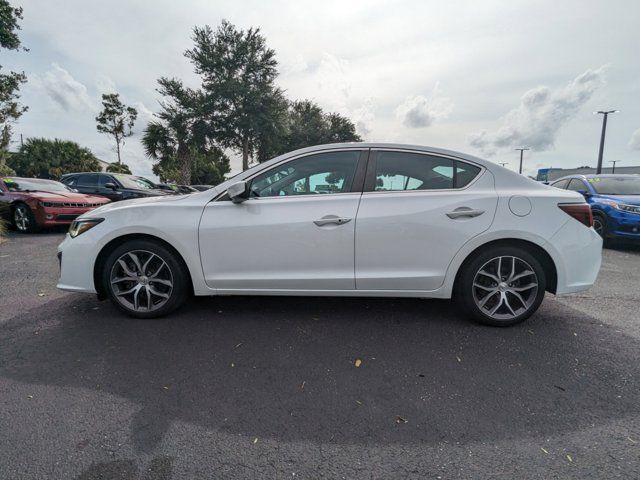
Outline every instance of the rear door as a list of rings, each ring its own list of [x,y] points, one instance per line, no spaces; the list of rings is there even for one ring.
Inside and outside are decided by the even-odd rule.
[[[355,253],[356,287],[361,290],[407,290],[424,291],[435,290],[443,284],[449,263],[458,251],[468,240],[489,228],[493,220],[497,204],[497,198],[492,175],[481,166],[457,159],[439,155],[403,150],[380,149],[372,151],[368,167],[365,188],[359,207],[356,225]]]
[[[75,184],[71,186],[81,193],[95,195],[93,194],[98,194],[98,174],[90,173],[85,174],[80,174],[77,179]]]

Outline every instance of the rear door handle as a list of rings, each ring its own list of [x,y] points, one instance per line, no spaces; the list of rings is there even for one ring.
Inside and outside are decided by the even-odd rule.
[[[340,217],[333,215],[328,215],[314,221],[314,224],[318,226],[323,226],[333,224],[337,225],[341,225],[350,222],[352,218]]]
[[[455,219],[463,217],[476,217],[483,214],[486,211],[482,210],[472,209],[468,207],[460,207],[452,211],[445,214],[451,219]]]

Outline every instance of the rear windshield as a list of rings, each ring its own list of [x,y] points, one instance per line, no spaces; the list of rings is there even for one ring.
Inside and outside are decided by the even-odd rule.
[[[608,195],[640,195],[640,176],[632,176],[630,177],[592,177],[587,179],[597,193]]]

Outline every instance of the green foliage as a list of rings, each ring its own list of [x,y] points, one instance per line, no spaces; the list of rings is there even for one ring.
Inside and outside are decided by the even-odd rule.
[[[196,27],[193,34],[194,48],[185,53],[195,66],[195,72],[203,76],[204,113],[210,124],[209,130],[216,141],[223,146],[243,153],[243,169],[248,168],[249,156],[253,156],[258,146],[258,138],[265,136],[265,131],[271,129],[274,119],[273,105],[282,94],[274,83],[277,73],[277,64],[274,51],[266,46],[266,40],[261,34],[259,29],[251,28],[246,31],[240,30],[225,19],[215,32],[208,26],[201,28]]]
[[[28,138],[17,154],[13,154],[7,164],[16,171],[18,176],[59,179],[63,174],[82,171],[100,171],[100,166],[96,158],[89,149],[81,147],[75,142],[56,139],[52,140],[41,138]]]
[[[5,163],[0,163],[0,176],[12,176],[16,175],[16,172],[10,167]]]
[[[261,138],[258,151],[258,160],[262,162],[281,154],[301,148],[328,143],[349,142],[358,142],[363,140],[356,132],[355,125],[347,118],[335,113],[326,113],[314,102],[307,100],[298,101],[288,102],[286,109],[277,116],[278,124],[273,127],[272,133]]]
[[[160,103],[162,109],[156,116],[158,120],[150,122],[145,129],[142,140],[147,155],[156,161],[153,172],[165,182],[172,182],[188,185],[194,183],[220,183],[229,169],[229,160],[219,148],[208,139],[209,127],[203,110],[204,100],[202,93],[184,87],[181,81],[162,77],[158,81],[160,87],[158,91],[163,97]]]
[[[129,168],[126,164],[120,163],[112,163],[107,167],[106,171],[112,173],[131,174],[131,172]]]
[[[2,137],[0,140],[0,150],[7,150],[10,136],[11,126],[27,109],[27,107],[19,103],[19,90],[21,85],[26,82],[26,75],[22,72],[10,72],[8,73],[0,73],[0,129]],[[20,28],[18,21],[22,19],[22,8],[14,8],[5,0],[0,0],[0,48],[4,48],[10,50],[17,50],[21,49],[21,42],[17,32]]]
[[[119,94],[114,93],[112,94],[102,94],[102,101],[103,109],[96,118],[98,132],[113,136],[116,143],[116,147],[118,159],[118,163],[121,163],[121,146],[124,145],[124,139],[132,135],[133,131],[132,129],[137,117],[137,109],[125,105],[120,101]]]

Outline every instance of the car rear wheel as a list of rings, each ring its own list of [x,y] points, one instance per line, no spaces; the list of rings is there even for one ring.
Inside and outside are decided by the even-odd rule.
[[[186,267],[177,254],[159,243],[146,240],[133,240],[118,247],[107,257],[102,274],[102,282],[111,301],[127,315],[138,318],[155,318],[168,314],[182,305],[186,300],[190,283]]]
[[[12,221],[13,225],[19,232],[26,233],[33,233],[39,229],[32,211],[29,206],[23,203],[18,203],[12,207]]]
[[[504,246],[491,248],[480,252],[464,266],[459,281],[457,296],[466,310],[474,320],[487,325],[498,326],[510,326],[523,321],[531,316],[539,307],[545,294],[546,280],[544,269],[535,257],[521,248]]]

